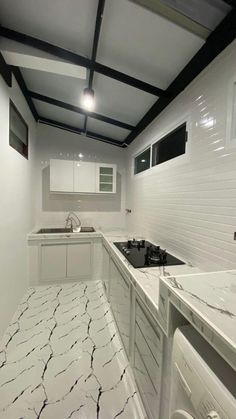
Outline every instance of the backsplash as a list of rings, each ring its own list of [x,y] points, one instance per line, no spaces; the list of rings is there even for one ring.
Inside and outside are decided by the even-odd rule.
[[[39,124],[38,128],[36,176],[37,206],[37,212],[36,217],[37,223],[37,227],[54,226],[64,226],[66,217],[69,211],[73,211],[77,213],[83,224],[93,226],[97,229],[101,229],[106,230],[114,227],[125,228],[125,176],[126,172],[125,167],[124,149],[116,147],[52,127]],[[49,160],[53,158],[71,160],[95,161],[106,163],[117,163],[117,193],[112,195],[61,194],[49,193]]]
[[[228,100],[230,84],[236,76],[236,42],[234,42],[220,55],[213,62],[134,142],[128,149],[127,164],[127,199],[126,206],[132,209],[132,213],[127,216],[127,226],[130,231],[141,230],[142,234],[166,247],[179,256],[205,270],[215,270],[236,268],[236,241],[234,241],[234,231],[236,231],[236,148],[226,142],[227,117],[229,119]],[[167,162],[135,176],[133,174],[133,156],[163,135],[169,132],[175,123],[181,120],[183,116],[187,116],[187,126],[189,137],[187,155]]]

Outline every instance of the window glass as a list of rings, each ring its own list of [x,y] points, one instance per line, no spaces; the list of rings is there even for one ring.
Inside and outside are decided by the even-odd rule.
[[[187,135],[186,126],[186,122],[155,143],[152,147],[152,166],[157,165],[174,158],[183,154],[185,154],[186,148]]]
[[[137,174],[150,168],[150,147],[144,151],[135,158],[134,163],[134,174]]]
[[[11,100],[10,102],[9,125],[9,144],[16,150],[25,157],[28,158],[28,127],[21,115]]]

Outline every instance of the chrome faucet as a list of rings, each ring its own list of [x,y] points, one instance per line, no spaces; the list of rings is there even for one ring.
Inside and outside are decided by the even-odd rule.
[[[66,219],[65,228],[68,228],[69,221],[70,223],[70,228],[74,231],[80,231],[81,223],[81,222],[77,215],[73,212],[69,212],[69,213]],[[74,222],[74,226],[73,228],[73,224]]]

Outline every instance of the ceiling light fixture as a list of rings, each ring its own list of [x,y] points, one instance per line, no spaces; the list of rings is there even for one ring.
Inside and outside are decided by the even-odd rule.
[[[83,92],[82,101],[82,105],[86,110],[91,111],[94,109],[95,105],[95,101],[94,90],[89,88],[84,88]]]

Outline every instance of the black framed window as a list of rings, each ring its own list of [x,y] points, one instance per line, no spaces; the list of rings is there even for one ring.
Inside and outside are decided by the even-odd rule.
[[[150,168],[150,147],[144,151],[136,157],[135,156],[134,163],[134,174],[137,174],[146,170]]]
[[[20,113],[12,101],[10,99],[9,112],[9,142],[10,146],[14,148],[17,151],[23,156],[28,159],[28,126]]]
[[[186,150],[187,135],[186,122],[180,126],[155,143],[152,147],[152,166],[154,166],[177,157],[181,155],[185,154]]]

